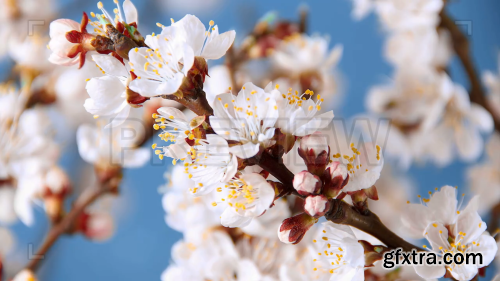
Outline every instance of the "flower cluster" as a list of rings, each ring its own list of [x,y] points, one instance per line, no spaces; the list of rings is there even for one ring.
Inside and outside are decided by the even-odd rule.
[[[394,66],[395,70],[390,82],[385,85],[372,87],[367,98],[367,107],[370,114],[391,119],[388,141],[394,144],[389,146],[386,153],[399,160],[401,167],[408,168],[413,161],[430,160],[441,166],[449,165],[457,154],[461,160],[474,161],[479,157],[483,148],[481,133],[490,133],[494,127],[491,116],[482,106],[470,103],[467,92],[462,85],[453,83],[445,70],[453,54],[449,31],[440,26],[439,13],[443,10],[444,2],[440,0],[420,1],[408,1],[403,4],[393,0],[387,1],[369,0],[371,1],[354,1],[354,16],[361,19],[371,10],[375,11],[389,37],[385,46],[385,57]],[[379,138],[386,138],[380,134]]]

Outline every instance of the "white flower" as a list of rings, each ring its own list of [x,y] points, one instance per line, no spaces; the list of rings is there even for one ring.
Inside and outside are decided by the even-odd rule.
[[[495,132],[490,138],[486,148],[488,158],[484,163],[475,165],[469,168],[467,172],[467,177],[469,181],[470,188],[474,194],[478,195],[480,199],[479,212],[485,212],[490,211],[492,207],[500,201],[500,153],[499,155],[500,147],[500,135]]]
[[[453,92],[453,83],[447,75],[430,70],[400,69],[395,75],[394,80],[390,85],[373,87],[369,93],[366,102],[368,109],[372,112],[380,114],[391,119],[394,125],[401,128],[405,131],[425,130],[431,128],[436,124]]]
[[[130,65],[133,69],[132,70],[138,77],[132,81],[129,86],[132,90],[139,93],[144,96],[149,97],[172,94],[177,92],[187,74],[194,62],[194,57],[191,49],[183,42],[174,41],[170,43],[167,40],[167,35],[162,34],[155,36],[147,35],[145,42],[150,48],[137,48],[131,49],[129,53]]]
[[[221,190],[226,194],[222,201],[229,204],[221,216],[221,225],[228,227],[243,227],[248,225],[252,220],[252,219],[261,215],[268,209],[269,209],[274,199],[275,193],[271,185],[260,175],[260,174],[253,173],[243,174],[238,179],[231,182],[227,187]]]
[[[456,280],[470,280],[478,273],[478,269],[483,267],[489,265],[494,258],[498,248],[495,239],[486,232],[486,225],[481,219],[474,208],[467,208],[458,214],[454,223],[450,225],[437,221],[432,222],[425,228],[425,238],[430,242],[433,251],[441,255],[445,253],[461,253],[465,256],[468,252],[480,253],[482,256],[482,264],[452,264],[446,267]],[[438,278],[443,276],[446,271],[445,266],[416,266],[415,270],[422,278]]]
[[[237,265],[239,258],[238,254],[232,241],[227,233],[220,231],[207,231],[203,232],[198,232],[197,236],[188,237],[183,240],[179,241],[173,245],[171,254],[173,262],[163,273],[161,277],[161,281],[190,280],[234,280],[234,276],[237,269]]]
[[[134,148],[133,143],[129,143],[131,138],[127,135],[121,133],[131,131],[135,132],[137,137],[141,137],[140,127],[134,127],[134,125],[143,125],[134,123],[124,123],[119,127],[109,130],[105,130],[86,124],[80,125],[77,131],[77,142],[80,155],[87,163],[98,165],[120,165],[126,168],[135,168],[144,165],[150,158],[150,150],[147,148]]]
[[[50,63],[47,62],[50,52],[46,47],[46,38],[41,37],[36,34],[32,36],[27,36],[26,38],[12,37],[8,43],[9,47],[9,54],[14,61],[20,66],[40,71],[47,70],[48,67],[50,67]]]
[[[314,242],[314,246],[310,251],[315,260],[313,272],[309,272],[310,276],[328,276],[337,280],[350,280],[357,281],[364,280],[364,271],[365,259],[363,246],[358,243],[358,239],[352,230],[349,226],[335,224],[331,222],[326,222],[322,224],[323,226],[323,231],[319,232]],[[329,255],[324,255],[326,250]]]
[[[337,72],[336,67],[342,55],[343,49],[342,45],[337,45],[331,50],[328,49],[329,41],[328,37],[316,36],[311,36],[297,33],[281,41],[271,56],[271,60],[276,71],[281,76],[274,81],[283,85],[285,89],[292,88],[299,93],[306,92],[312,90],[318,94],[318,100],[320,100],[320,96],[328,97],[333,101],[328,103],[327,108],[333,108],[340,103],[340,91],[342,88],[342,81]]]
[[[76,128],[80,124],[87,122],[92,122],[93,118],[82,105],[89,96],[86,89],[87,82],[86,80],[91,77],[95,78],[104,75],[100,69],[93,64],[88,63],[80,69],[73,67],[62,68],[64,71],[58,75],[54,84],[54,89],[56,96],[56,103],[58,111],[65,116],[64,121],[68,123],[72,128]]]
[[[421,204],[408,204],[406,208],[401,213],[402,222],[404,227],[408,229],[408,234],[417,239],[424,237],[426,227],[432,222],[438,222],[444,225],[451,226],[456,223],[458,215],[464,212],[476,212],[478,207],[478,197],[476,196],[472,199],[464,210],[460,211],[463,199],[459,205],[456,195],[456,188],[449,186],[443,186],[440,190],[431,195],[429,199],[419,197],[421,201]]]
[[[239,142],[239,144],[231,147],[230,151],[239,158],[244,159],[255,156],[259,151],[261,146],[265,148],[273,144],[272,138],[275,131],[275,124],[278,117],[278,107],[271,94],[256,86],[251,83],[246,83],[236,97],[231,94],[224,94],[218,95],[214,103],[214,116],[210,116],[210,123],[217,134],[227,140]]]
[[[131,107],[128,101],[127,85],[129,80],[129,73],[127,68],[117,59],[109,55],[93,55],[92,58],[96,63],[107,75],[100,77],[90,79],[87,84],[86,88],[90,98],[86,100],[84,106],[87,111],[93,115],[102,116],[113,118],[113,121],[105,127],[115,127],[123,123],[129,115]]]
[[[419,28],[395,33],[390,36],[386,43],[384,52],[386,59],[397,67],[410,68],[443,68],[447,66],[453,54],[449,33],[445,31],[437,31],[436,28]]]
[[[195,231],[202,232],[212,227],[220,225],[220,221],[209,201],[210,194],[200,197],[194,197],[189,189],[191,189],[195,186],[195,182],[190,179],[184,171],[184,167],[180,165],[175,165],[170,173],[168,173],[170,182],[166,185],[167,190],[162,199],[162,204],[166,213],[165,220],[168,226],[180,232],[186,233],[189,231]]]
[[[218,26],[211,21],[208,30],[205,26],[196,16],[190,15],[188,14],[178,21],[171,24],[173,25],[163,28],[162,34],[169,34],[168,39],[172,38],[175,41],[181,41],[186,43],[192,50],[193,55],[202,57],[208,60],[211,59],[215,60],[221,58],[227,51],[234,41],[235,35],[235,31],[232,30],[219,35]],[[191,68],[189,64],[187,68]]]
[[[148,97],[162,95],[166,95],[175,93],[183,83],[184,78],[195,62],[195,57],[201,57],[205,59],[217,59],[223,56],[234,40],[235,32],[231,31],[219,35],[217,26],[210,25],[208,32],[200,20],[194,16],[187,14],[184,18],[168,27],[164,27],[161,34],[155,36],[147,35],[145,42],[151,49],[147,48],[137,48],[130,51],[129,55],[134,71],[140,78],[131,82],[130,88],[140,94]]]
[[[320,36],[310,36],[298,33],[285,40],[284,39],[272,54],[272,59],[276,67],[287,72],[291,72],[290,75],[300,75],[309,72],[323,71],[330,70],[336,66],[342,55],[342,45],[336,45],[330,52],[328,49],[328,39]]]
[[[286,95],[278,91],[279,85],[277,84],[273,90],[272,83],[269,83],[265,89],[265,92],[270,92],[276,101],[276,105],[278,109],[279,117],[276,122],[275,127],[280,129],[282,133],[301,137],[312,134],[317,131],[325,127],[330,123],[334,116],[333,111],[329,111],[318,115],[317,114],[321,109],[321,105],[323,101],[320,95],[315,96],[317,100],[316,103],[313,99],[314,92],[308,90],[304,93],[299,95],[299,94],[296,90],[293,94],[291,88]]]
[[[353,192],[369,188],[374,185],[380,176],[383,167],[384,161],[381,150],[381,147],[372,143],[363,143],[357,149],[353,142],[347,150],[345,146],[339,150],[338,149],[333,149],[334,145],[332,147],[333,159],[342,163],[346,166],[349,177],[348,183],[344,186],[342,191],[347,192]]]
[[[462,160],[469,161],[474,161],[480,156],[483,150],[483,141],[481,137],[481,133],[490,133],[493,129],[493,120],[490,114],[482,107],[476,104],[470,102],[469,96],[466,90],[461,86],[456,84],[453,89],[453,93],[445,108],[440,122],[430,132],[430,140],[426,147],[426,152],[432,157],[437,159],[438,163],[443,164],[449,164],[453,158],[454,147],[456,147],[458,154]]]
[[[194,149],[187,143],[187,140],[192,141],[192,144],[200,144],[200,140],[196,139],[192,131],[194,129],[201,125],[204,120],[203,117],[196,117],[190,120],[188,118],[183,112],[176,108],[172,107],[162,107],[157,110],[158,114],[154,113],[153,116],[158,123],[154,125],[154,129],[160,129],[163,131],[159,135],[162,140],[166,142],[173,142],[169,145],[164,147],[158,147],[163,149],[163,154],[161,150],[154,151],[160,155],[160,160],[165,156],[177,159],[185,159],[188,157],[188,153]],[[153,149],[157,147],[155,143]]]
[[[418,27],[436,27],[439,22],[439,13],[442,9],[444,4],[442,0],[422,0],[410,1],[388,0],[374,0],[376,12],[384,25],[387,29],[398,31],[417,28]]]
[[[290,209],[288,203],[281,199],[274,202],[274,206],[265,212],[265,214],[252,220],[249,225],[241,228],[241,230],[247,234],[257,237],[272,238],[276,239],[276,233],[275,229],[279,227],[283,219],[291,216]]]
[[[217,135],[209,134],[201,144],[193,147],[194,151],[193,154],[192,163],[184,163],[189,176],[196,184],[192,191],[196,196],[206,194],[214,190],[215,188],[220,187],[229,182],[235,175],[238,170],[238,162],[236,156],[230,153],[230,149],[226,140]]]

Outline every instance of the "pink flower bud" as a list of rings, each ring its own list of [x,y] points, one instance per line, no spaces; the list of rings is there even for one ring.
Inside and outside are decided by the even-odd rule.
[[[329,210],[330,206],[330,203],[327,198],[323,195],[317,195],[315,196],[309,196],[305,199],[304,208],[305,212],[311,216],[314,217],[318,218],[325,215],[325,213]]]
[[[300,156],[304,159],[309,171],[317,175],[321,175],[325,168],[328,163],[330,149],[328,145],[328,136],[325,135],[317,131],[316,133],[306,136],[301,139],[300,144],[298,151]]]
[[[323,190],[323,194],[330,198],[336,198],[342,189],[349,181],[349,176],[348,172],[347,167],[338,161],[333,161],[335,162],[330,163],[324,172],[323,177],[324,186]]]
[[[109,213],[97,212],[96,213],[84,214],[81,219],[81,223],[80,228],[81,232],[88,238],[92,240],[99,241],[103,241],[109,239],[113,235],[114,231],[114,222],[112,217]]]
[[[281,225],[278,229],[278,236],[281,242],[289,244],[296,244],[300,242],[306,233],[317,220],[310,216],[305,213],[301,213],[290,218],[284,220]]]
[[[319,193],[321,189],[322,183],[319,177],[310,173],[307,171],[302,171],[294,176],[293,183],[294,188],[297,190],[300,195],[307,196],[311,194],[319,194]]]
[[[54,166],[46,173],[45,178],[45,187],[47,188],[46,193],[49,193],[51,195],[56,195],[63,196],[67,194],[70,190],[71,183],[69,178],[66,174],[60,167]]]

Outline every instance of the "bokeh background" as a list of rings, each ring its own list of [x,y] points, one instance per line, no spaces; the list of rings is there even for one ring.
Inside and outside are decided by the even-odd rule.
[[[344,53],[338,68],[342,72],[344,79],[343,83],[344,101],[335,112],[336,117],[347,118],[365,111],[364,98],[369,88],[387,79],[393,70],[382,57],[384,35],[374,14],[359,22],[351,17],[352,3],[348,0],[329,1],[325,0],[299,1],[291,0],[254,0],[250,1],[234,0],[135,0],[139,13],[140,30],[143,35],[159,30],[155,22],[168,24],[171,18],[178,20],[188,13],[194,14],[206,23],[213,19],[222,30],[236,29],[237,33],[236,43],[240,42],[256,21],[268,11],[277,11],[280,17],[295,20],[298,15],[298,8],[304,5],[309,9],[309,31],[329,35],[331,39],[330,45],[343,44]],[[91,242],[79,235],[61,238],[49,253],[39,272],[40,279],[53,281],[122,280],[159,280],[162,272],[170,262],[170,249],[174,242],[181,238],[180,234],[168,228],[164,221],[164,211],[161,204],[161,185],[166,182],[163,175],[170,165],[170,160],[162,163],[155,162],[138,169],[126,170],[120,196],[111,204],[116,222],[116,233],[110,240],[102,243]],[[457,20],[470,22],[472,31],[469,35],[472,45],[473,57],[480,71],[496,70],[500,39],[500,0],[454,0],[447,5],[451,15]],[[422,193],[447,184],[459,187],[459,193],[468,191],[465,180],[466,163],[456,162],[444,168],[438,168],[430,164],[423,166],[413,165],[408,174]],[[19,222],[12,227],[17,239],[15,252],[7,262],[8,268],[16,268],[26,262],[29,256],[40,244],[49,226],[40,207],[37,212],[36,224],[31,229]],[[78,172],[85,165],[79,155],[72,136],[65,140],[65,151],[60,164],[70,173],[74,182],[82,181],[82,177]],[[59,17],[80,20],[82,11],[97,11],[96,2],[91,0],[58,1]],[[467,81],[456,58],[450,68],[451,78],[467,87]],[[0,63],[0,81],[6,78],[10,63],[7,57]],[[105,6],[113,7],[112,0],[104,0]],[[400,198],[405,201],[417,198]]]

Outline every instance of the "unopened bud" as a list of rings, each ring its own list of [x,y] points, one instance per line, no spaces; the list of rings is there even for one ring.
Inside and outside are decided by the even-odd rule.
[[[80,231],[88,238],[95,241],[103,241],[109,239],[113,235],[114,231],[114,222],[112,217],[110,214],[102,212],[97,212],[93,213],[83,214],[80,220]]]
[[[27,269],[25,269],[21,271],[11,280],[14,281],[36,281],[38,280],[32,271]]]
[[[304,160],[307,167],[310,172],[317,175],[321,175],[325,169],[328,163],[329,159],[329,154],[330,150],[328,144],[328,140],[327,136],[317,131],[316,133],[306,136],[301,139],[299,148],[298,150],[299,154]]]
[[[314,217],[318,218],[325,215],[325,213],[329,210],[330,206],[330,204],[327,198],[323,195],[317,195],[315,196],[311,195],[313,196],[309,196],[305,199],[304,208],[305,212],[311,216]]]
[[[307,171],[302,171],[294,176],[293,182],[293,186],[297,191],[300,195],[307,196],[313,194],[318,194],[321,190],[322,183],[321,179],[317,176],[312,174]]]
[[[45,178],[45,185],[49,190],[47,191],[52,194],[56,194],[61,195],[66,194],[69,192],[71,183],[69,178],[65,172],[63,170],[56,166],[54,166],[46,173]]]
[[[323,194],[330,198],[336,198],[341,191],[343,187],[347,184],[349,180],[349,176],[348,171],[346,166],[339,162],[335,161],[328,165],[324,172],[323,177],[324,186],[323,190]]]
[[[289,244],[296,244],[300,242],[308,230],[316,223],[317,219],[314,218],[305,213],[301,213],[290,218],[285,219],[282,223],[278,229],[278,236],[281,242]]]

